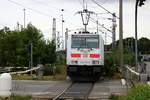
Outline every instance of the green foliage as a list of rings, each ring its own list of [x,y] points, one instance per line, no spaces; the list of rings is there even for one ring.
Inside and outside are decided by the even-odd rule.
[[[150,45],[150,40],[148,38],[144,38],[144,37],[138,40],[140,41],[138,41],[139,51],[143,54],[150,54],[150,47],[149,49]]]
[[[138,49],[139,53],[144,54],[150,54],[150,47],[149,49],[150,45],[150,39],[146,38],[147,37],[143,37],[139,39],[138,42]],[[128,37],[130,38],[123,39],[124,51],[124,53],[134,53],[135,51],[134,47],[135,49],[135,39],[132,37]],[[118,49],[119,44],[119,40],[117,41],[116,42],[116,48],[114,49]],[[107,44],[107,48],[109,48],[110,49],[112,44],[108,45]]]
[[[119,64],[120,60],[119,53],[117,51],[113,51],[109,53],[106,53],[105,56],[105,62],[103,70],[105,75],[108,76],[112,76],[117,72],[118,72],[119,67],[118,69],[118,67],[120,63]],[[134,54],[132,53],[124,53],[124,62],[125,64],[134,65]]]
[[[45,39],[44,41],[44,38],[40,30],[39,30],[31,24],[29,24],[28,23],[27,28],[19,30],[20,31],[16,30],[11,31],[9,28],[5,27],[4,28],[0,30],[0,66],[27,66],[29,65],[30,55],[29,45],[32,41],[33,47],[33,61],[34,66],[35,66],[40,63],[45,64],[50,63],[54,63],[56,59],[55,45],[54,42],[53,42],[48,41],[47,43]]]
[[[48,64],[44,66],[44,74],[45,76],[57,74],[64,74],[65,70],[65,66],[63,65],[56,65],[52,64]]]
[[[150,86],[148,85],[141,84],[139,85],[134,86],[136,87],[131,88],[131,89],[128,93],[127,98],[126,96],[125,100],[150,100]]]
[[[59,51],[55,54],[57,54],[57,59],[56,63],[61,65],[65,65],[66,63],[66,51],[64,50],[60,50],[62,51]]]
[[[150,86],[148,85],[143,84],[140,84],[136,85],[137,86],[131,88],[128,92],[126,96],[112,96],[111,95],[110,100],[150,100]]]
[[[43,70],[44,72],[44,76],[53,75],[54,73],[54,67],[50,64],[46,64],[48,65],[45,65]]]
[[[22,96],[16,95],[12,95],[12,96],[8,98],[4,98],[0,97],[0,100],[31,100],[32,97],[30,96]]]
[[[116,63],[115,54],[111,53],[107,53],[106,55],[105,53],[105,62],[103,71],[106,76],[110,76],[115,75],[113,74],[117,72],[117,67],[115,61]]]
[[[131,53],[125,53],[124,56],[124,64],[127,64],[133,66],[135,63],[135,54]]]
[[[117,96],[111,95],[109,98],[109,100],[119,100],[119,96]]]
[[[65,71],[66,68],[65,67],[67,66],[63,65],[56,65],[56,73],[59,74],[65,74],[66,70]]]
[[[31,100],[32,97],[30,96],[16,96],[12,95],[10,99],[11,100]]]

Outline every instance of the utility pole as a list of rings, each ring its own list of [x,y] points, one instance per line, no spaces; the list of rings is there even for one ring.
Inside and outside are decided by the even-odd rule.
[[[67,45],[68,33],[68,28],[66,28],[65,37],[65,50],[67,50]]]
[[[61,9],[62,13],[61,15],[62,17],[62,51],[64,48],[64,38],[63,29],[64,25],[63,27],[64,21],[63,15],[64,9]]]
[[[99,24],[98,26],[99,23],[97,19],[96,24],[97,22],[97,34],[99,31],[99,27],[98,29]]]
[[[56,47],[58,52],[60,49],[60,33],[58,31],[57,35],[56,44],[57,46]]]
[[[107,45],[107,32],[105,32],[105,45]]]
[[[56,19],[54,17],[53,19],[52,32],[52,42],[53,40],[56,45]]]
[[[120,66],[123,76],[124,78],[125,76],[125,71],[124,64],[123,59],[124,61],[123,56],[123,0],[119,0],[119,19],[120,17],[119,22],[119,44],[120,58]]]
[[[107,51],[107,32],[104,32],[105,36],[105,44],[104,42],[105,45],[104,50]]]
[[[98,26],[99,23],[98,18],[98,14],[96,14],[97,19],[96,23],[97,27],[97,34],[99,31],[99,26],[98,28],[99,24]]]
[[[26,26],[26,9],[25,8],[23,9],[24,15],[24,29]]]
[[[135,65],[137,68],[138,64],[138,42],[137,44],[138,39],[137,32],[138,34],[137,29],[137,20],[138,10],[138,6],[142,7],[141,6],[145,4],[143,3],[147,0],[136,0],[135,9]]]
[[[117,28],[116,19],[116,14],[114,12],[112,15],[113,18],[112,19],[113,26],[112,24],[113,28],[112,26],[112,48],[115,48],[116,44],[116,26]]]
[[[138,6],[139,0],[136,0],[135,11],[135,65],[137,68],[138,64],[138,52],[137,39],[138,41],[137,32],[137,18]]]
[[[32,70],[33,67],[33,46],[32,42],[30,43],[31,49],[30,53],[31,51],[30,56],[30,58],[31,66],[30,66]],[[30,75],[32,76],[32,71],[31,71]]]
[[[19,31],[20,30],[19,23],[18,21],[17,23],[17,30]]]

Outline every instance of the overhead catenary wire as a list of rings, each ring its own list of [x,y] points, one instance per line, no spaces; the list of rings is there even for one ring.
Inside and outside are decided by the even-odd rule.
[[[32,11],[39,14],[47,17],[56,18],[56,17],[46,13],[40,11],[32,8],[30,7],[25,6],[22,4],[12,0],[7,0],[10,2],[14,4],[24,8]],[[70,25],[72,25],[72,23],[66,21],[64,22]],[[57,20],[62,21],[62,19],[57,17]]]
[[[32,1],[38,4],[48,8],[48,11],[52,11],[50,12],[54,11],[52,10],[53,8],[55,11],[59,11],[62,10],[58,8],[53,6],[48,5],[47,2],[45,5],[43,2],[36,0],[34,0]],[[51,10],[50,8],[52,8]]]
[[[50,11],[51,9],[49,8],[51,8],[58,12],[59,14],[60,12],[63,8],[57,7],[53,5],[51,5],[48,3],[44,3],[43,1],[37,0],[32,0],[35,2],[41,5],[46,6]],[[65,12],[71,13],[69,12],[73,12],[69,9],[65,9],[64,8]]]
[[[59,8],[52,5],[49,5],[47,2],[46,4],[41,1],[37,0],[32,0],[35,2],[46,7],[50,10],[52,10],[50,8],[54,9],[55,11],[60,12],[62,8]],[[68,12],[72,12],[68,9],[65,9],[65,13],[67,11]]]
[[[112,33],[112,31],[107,28],[103,25],[99,23],[97,24],[109,32]],[[94,20],[91,16],[90,19],[91,20],[96,24],[95,18]]]
[[[102,32],[102,34],[105,34],[106,32],[102,31],[101,29],[98,29],[98,31],[101,31]],[[94,20],[91,20],[92,22],[96,24],[96,22]],[[112,38],[113,37],[107,34],[108,37]],[[113,33],[109,31],[110,33]],[[108,30],[107,30],[108,31]]]
[[[35,2],[41,5],[47,6],[48,8],[52,8],[56,10],[60,10],[60,9],[54,6],[47,4],[49,3],[43,3],[42,1],[36,0],[32,0]]]
[[[19,3],[12,0],[7,0],[10,2],[24,8],[28,9],[41,15],[44,15],[45,16],[54,18],[54,16],[48,14],[35,9],[28,7],[24,6],[24,5]],[[62,20],[60,18],[57,19]]]
[[[108,10],[97,2],[94,0],[90,0],[97,5],[104,10],[110,14],[113,15],[113,13]],[[118,16],[114,16],[118,19],[120,18]]]

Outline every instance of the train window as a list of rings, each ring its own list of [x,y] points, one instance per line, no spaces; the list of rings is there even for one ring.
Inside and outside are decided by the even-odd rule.
[[[96,36],[91,37],[93,36],[72,36],[72,48],[99,48],[99,36],[98,35]]]
[[[72,39],[72,48],[85,48],[85,38],[82,38],[80,37],[81,38],[77,37],[79,38],[75,37],[73,38]]]
[[[99,48],[99,42],[98,38],[87,38],[86,40],[86,44],[87,48]]]

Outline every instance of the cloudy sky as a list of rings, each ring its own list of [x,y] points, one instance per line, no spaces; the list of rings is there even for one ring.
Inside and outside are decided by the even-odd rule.
[[[0,19],[0,28],[4,28],[2,27],[7,26],[12,29],[16,29],[17,23],[18,22],[23,25],[23,10],[25,7],[26,11],[26,23],[31,23],[34,25],[43,32],[44,36],[47,40],[51,38],[52,28],[52,19],[56,17],[57,23],[57,31],[61,31],[61,13],[62,15],[61,9],[65,9],[63,13],[65,22],[64,25],[65,28],[69,28],[71,30],[79,29],[83,26],[81,21],[81,17],[77,14],[74,14],[78,11],[82,10],[83,8],[83,0],[1,0],[0,7],[1,7],[0,12],[1,12]],[[145,3],[145,5],[139,8],[138,23],[138,37],[146,37],[150,38],[150,27],[149,29],[150,23],[150,1],[148,0]],[[124,37],[129,37],[134,36],[134,10],[135,0],[123,0],[124,2],[123,12],[124,14]],[[96,15],[92,15],[91,17],[95,18],[95,21],[98,17],[99,22],[109,29],[111,30],[112,23],[109,19],[108,21],[107,18],[111,18],[113,16],[109,14],[105,14],[108,13],[102,9],[90,0],[85,0],[87,3],[88,9],[95,12],[96,13],[106,13],[104,14],[99,14],[97,18],[96,19]],[[118,1],[120,0],[94,0],[96,1],[107,9],[111,12],[115,12],[118,17],[118,7],[119,9]],[[88,28],[94,30],[92,31],[96,31],[96,26],[94,23],[90,22]],[[98,27],[103,31],[108,33],[108,40],[110,40],[109,37],[111,37],[111,33],[107,32],[104,28]],[[118,32],[119,24],[117,27],[117,40],[118,38]],[[118,21],[117,19],[117,23],[118,25]]]

